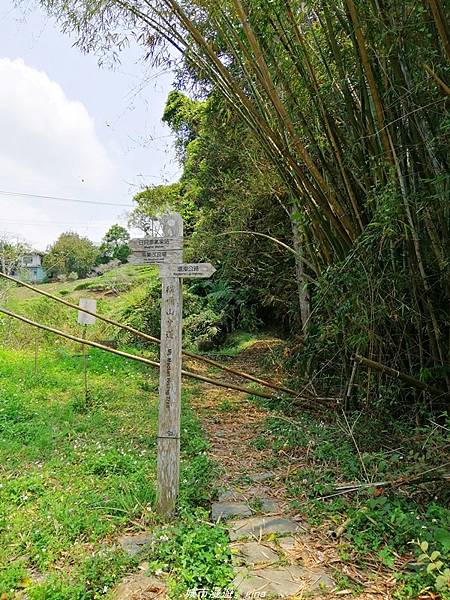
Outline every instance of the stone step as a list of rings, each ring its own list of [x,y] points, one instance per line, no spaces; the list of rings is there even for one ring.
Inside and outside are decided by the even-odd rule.
[[[291,519],[276,516],[268,517],[253,517],[230,522],[230,540],[234,541],[245,538],[254,538],[259,539],[271,534],[275,534],[284,535],[300,531],[299,525]]]
[[[274,477],[274,473],[270,471],[265,471],[267,472],[259,472],[251,473],[248,477],[255,483],[259,483],[273,478]]]
[[[127,554],[131,556],[135,556],[139,554],[142,550],[151,544],[154,540],[154,535],[147,533],[139,533],[135,534],[127,534],[119,537],[117,541],[120,546]]]
[[[251,567],[271,564],[279,562],[279,555],[273,549],[255,541],[249,541],[251,542],[234,543],[231,547],[233,562],[236,566],[246,565]]]
[[[315,570],[309,569],[299,566],[290,566],[286,567],[279,567],[259,569],[250,569],[243,567],[236,569],[237,574],[233,582],[233,586],[237,589],[240,594],[255,597],[263,593],[267,596],[274,595],[279,598],[288,598],[302,594],[310,594],[324,591],[336,587],[333,581],[322,569]]]
[[[148,576],[142,573],[137,573],[128,576],[117,586],[113,593],[114,600],[148,600],[155,599],[162,600],[163,598],[167,598],[167,588],[164,582],[160,579],[154,576]]]
[[[246,503],[240,502],[216,502],[212,504],[212,508],[211,512],[213,521],[220,519],[224,520],[231,517],[241,516],[244,517],[250,516],[252,512],[250,508]]]

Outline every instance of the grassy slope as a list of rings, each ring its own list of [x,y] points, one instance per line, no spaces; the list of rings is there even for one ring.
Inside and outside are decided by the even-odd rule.
[[[85,402],[83,390],[82,361],[79,346],[40,331],[39,340],[38,372],[34,373],[34,329],[7,319],[0,320],[1,347],[0,355],[0,598],[10,600],[23,587],[31,600],[71,600],[109,597],[112,586],[123,574],[136,568],[137,563],[113,546],[116,538],[123,530],[159,527],[154,510],[155,493],[157,398],[157,372],[100,351],[89,351],[89,400]],[[224,584],[231,578],[223,529],[207,525],[206,513],[196,513],[208,501],[212,475],[211,466],[205,455],[206,444],[197,423],[189,411],[187,399],[198,388],[187,384],[184,395],[180,516],[163,534],[170,541],[147,557],[153,568],[172,573],[172,593],[176,598],[187,585],[202,587],[206,581]],[[98,297],[101,311],[115,314],[144,291],[153,271],[126,266],[98,278],[69,283],[47,284],[41,288],[76,302],[80,296]],[[13,310],[69,331],[79,333],[75,312],[22,288],[11,288],[8,294],[8,306]],[[112,332],[99,323],[88,330],[91,337],[106,337]],[[223,548],[223,560],[217,562],[217,548]],[[186,544],[187,539],[198,548],[194,554]],[[177,552],[166,553],[171,543],[176,545]],[[44,582],[37,581],[42,574]]]
[[[26,352],[0,350],[0,470],[2,483],[0,489],[0,597],[14,598],[12,591],[26,586],[30,599],[61,600],[107,597],[112,585],[124,572],[136,568],[136,564],[113,545],[120,531],[154,526],[158,523],[154,512],[156,455],[157,383],[156,375],[134,364],[95,350],[89,356],[89,381],[90,395],[87,405],[83,394],[81,357],[62,351],[42,354],[36,375],[32,355]],[[181,507],[191,512],[208,499],[211,470],[204,453],[206,446],[196,421],[185,406],[182,425],[184,434],[182,471]],[[223,536],[222,531],[206,528],[203,534],[205,546]],[[37,573],[45,576],[45,583],[32,582]],[[178,527],[188,527],[181,517]],[[183,574],[179,574],[178,585],[182,584]],[[186,397],[195,390],[187,389]],[[158,560],[158,552],[150,558]]]
[[[120,319],[120,310],[144,295],[148,284],[156,278],[156,270],[149,268],[139,268],[128,265],[124,265],[107,273],[100,277],[71,282],[42,284],[38,288],[77,305],[81,297],[97,298],[97,311]],[[40,295],[26,288],[9,284],[0,290],[1,303],[11,310],[39,322],[80,336],[83,328],[77,324],[77,315],[75,311]],[[37,335],[40,345],[67,346],[67,342],[57,338],[53,335],[41,332],[27,325],[0,315],[0,344],[20,349],[30,347]],[[98,321],[95,325],[88,328],[88,336],[95,339],[106,339],[115,335],[117,329]]]
[[[89,290],[98,291],[100,296],[116,289],[120,291],[128,289],[146,281],[152,275],[156,274],[155,268],[146,267],[137,267],[130,265],[124,265],[106,273],[102,276],[74,281],[45,283],[38,286],[38,288],[55,295],[61,294],[63,296],[69,293],[74,297],[83,297],[83,290]],[[11,289],[11,297],[17,301],[34,298],[36,295],[33,291],[23,287],[18,286]]]

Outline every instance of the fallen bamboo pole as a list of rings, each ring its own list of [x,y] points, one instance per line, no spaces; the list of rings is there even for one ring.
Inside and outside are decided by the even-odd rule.
[[[262,380],[252,375],[224,365],[218,362],[203,356],[190,352],[186,350],[182,350],[182,354],[191,358],[205,363],[258,384],[279,391],[281,391],[293,397],[298,397],[298,392],[283,386]],[[153,343],[160,344],[160,339],[145,333],[130,326],[126,325],[87,309],[83,309],[83,312],[93,316],[109,324],[120,328]],[[79,311],[79,306],[65,300],[11,276],[0,272],[0,276],[26,288],[75,310]]]
[[[30,325],[43,330],[79,343],[88,345],[117,355],[122,357],[140,362],[155,367],[159,369],[160,363],[144,357],[131,354],[126,352],[111,348],[100,343],[84,339],[45,325],[35,322],[27,318],[12,312],[0,306],[0,312]],[[266,399],[277,400],[276,397],[270,394],[234,384],[230,384],[219,380],[188,371],[182,369],[182,375],[194,379],[220,387],[258,396]],[[84,308],[82,312],[87,312]],[[305,400],[310,400],[310,398],[305,398]]]
[[[367,358],[356,354],[354,357],[357,362],[378,371],[399,379],[412,387],[426,391],[433,395],[437,396],[446,397],[450,395],[449,393],[430,385],[424,383],[417,379],[399,371]]]
[[[322,500],[328,499],[336,496],[353,493],[360,491],[382,488],[399,487],[407,485],[418,485],[423,483],[427,483],[435,481],[450,481],[450,472],[442,472],[430,476],[429,474],[446,468],[450,465],[447,461],[445,464],[430,468],[423,472],[406,477],[403,476],[393,480],[387,480],[361,484],[355,483],[342,484],[335,487],[330,495],[317,497]]]

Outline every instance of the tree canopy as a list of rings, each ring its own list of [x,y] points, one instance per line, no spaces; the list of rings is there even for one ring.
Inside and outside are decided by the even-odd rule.
[[[0,234],[0,271],[5,274],[10,275],[19,269],[20,269],[23,258],[32,251],[28,243],[19,240],[15,240],[8,234]]]
[[[99,254],[98,261],[103,264],[116,259],[123,263],[127,262],[130,251],[128,246],[128,242],[130,238],[130,234],[126,228],[118,224],[114,224],[108,230],[102,240],[99,250]]]
[[[44,265],[49,276],[53,277],[61,275],[68,275],[75,272],[79,277],[85,277],[95,266],[98,255],[98,248],[87,238],[79,235],[73,232],[67,232],[60,235],[56,241],[49,247],[47,253],[44,258]]]

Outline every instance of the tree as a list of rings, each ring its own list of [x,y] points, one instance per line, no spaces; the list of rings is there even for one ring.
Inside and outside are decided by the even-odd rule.
[[[143,190],[134,196],[133,200],[137,206],[130,214],[128,223],[130,227],[135,227],[142,230],[147,235],[155,235],[155,229],[158,225],[155,219],[160,215],[170,210],[178,212],[182,215],[186,231],[190,230],[196,209],[194,203],[183,193],[181,185],[179,183],[168,185],[151,186]]]
[[[118,224],[112,225],[103,238],[100,248],[99,260],[100,264],[108,263],[112,260],[117,259],[122,263],[126,263],[130,252],[128,244],[130,237],[130,235],[126,228]]]
[[[169,93],[162,119],[166,123],[167,123],[176,134],[176,147],[179,159],[182,163],[186,159],[185,152],[188,144],[196,138],[200,131],[203,119],[205,103],[192,100],[178,90],[174,90]]]
[[[31,250],[30,246],[25,242],[18,240],[14,241],[11,235],[7,234],[0,234],[0,271],[5,274],[11,275],[20,269],[22,260]]]
[[[99,253],[98,249],[87,237],[82,237],[76,233],[72,232],[65,232],[48,248],[48,252],[44,258],[44,266],[51,277],[73,273],[77,273],[79,277],[84,277],[94,268]]]

